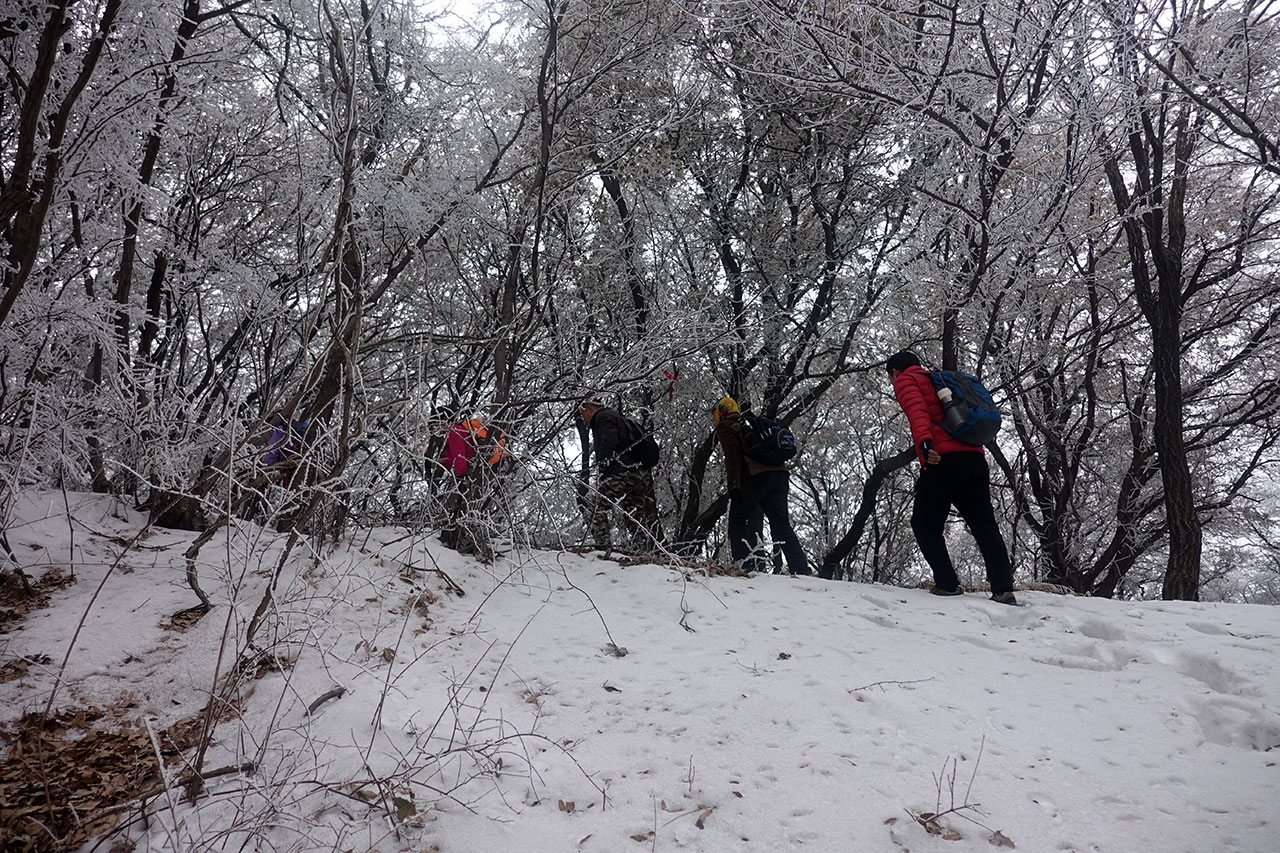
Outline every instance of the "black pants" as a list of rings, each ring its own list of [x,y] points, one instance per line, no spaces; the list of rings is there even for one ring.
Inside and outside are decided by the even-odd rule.
[[[954,507],[969,528],[983,557],[988,581],[993,595],[1011,591],[1013,587],[1012,569],[1007,549],[994,516],[990,490],[989,471],[984,454],[976,452],[955,452],[942,455],[940,464],[925,467],[916,484],[911,525],[922,554],[932,571],[936,586],[949,590],[959,587],[959,581],[945,544],[944,527],[949,510]]]
[[[751,516],[760,509],[768,520],[772,539],[781,542],[789,571],[796,574],[808,574],[807,559],[789,520],[788,504],[789,486],[789,473],[783,469],[745,476],[738,496],[730,504],[728,520],[728,535],[732,559],[751,571],[763,568],[758,560],[751,558],[755,537],[750,534]]]

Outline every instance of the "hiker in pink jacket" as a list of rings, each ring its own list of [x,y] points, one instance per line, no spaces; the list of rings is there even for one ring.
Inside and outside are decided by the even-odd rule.
[[[480,484],[481,474],[507,458],[505,439],[501,437],[491,447],[487,446],[488,431],[480,419],[471,419],[452,426],[446,435],[444,452],[441,461],[443,466],[455,479],[443,501],[449,522],[441,534],[442,543],[463,552],[478,553],[483,550],[481,543],[484,538],[481,531],[463,523],[464,518],[473,504],[481,503],[479,496],[485,493],[485,487]],[[477,467],[474,462],[480,454],[482,446],[488,455],[487,466]]]

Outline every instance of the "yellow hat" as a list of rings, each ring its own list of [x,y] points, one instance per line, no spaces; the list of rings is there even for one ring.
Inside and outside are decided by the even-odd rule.
[[[740,412],[739,407],[735,400],[730,397],[724,397],[718,401],[713,411],[713,421],[715,425],[718,425],[724,417],[730,414],[737,414]]]

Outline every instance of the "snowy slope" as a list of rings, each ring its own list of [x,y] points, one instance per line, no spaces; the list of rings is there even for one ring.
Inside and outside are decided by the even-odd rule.
[[[309,850],[572,851],[667,850],[977,851],[1008,843],[1029,851],[1274,851],[1280,814],[1280,610],[1260,606],[1099,600],[1024,591],[1021,609],[994,604],[980,594],[941,599],[916,590],[771,576],[709,577],[662,565],[628,566],[593,556],[513,549],[487,567],[396,529],[379,529],[320,551],[298,549],[285,564],[258,647],[286,661],[239,691],[240,715],[220,724],[205,768],[254,762],[257,773],[216,777],[197,806],[159,797],[149,827],[131,826],[139,850],[241,849]],[[200,552],[199,580],[218,606],[185,633],[165,629],[168,616],[197,602],[185,583],[182,554],[195,534],[143,528],[142,519],[99,497],[72,495],[69,520],[60,494],[24,497],[8,525],[9,540],[30,574],[73,564],[78,580],[0,641],[0,661],[43,653],[55,662],[0,687],[0,724],[43,707],[79,620],[85,618],[54,703],[110,704],[127,690],[157,728],[197,712],[214,682],[244,651],[244,631],[280,555],[285,537],[253,527],[217,537]],[[926,829],[916,814],[952,810]],[[457,595],[433,568],[441,568],[465,594]],[[336,687],[343,694],[307,708]]]

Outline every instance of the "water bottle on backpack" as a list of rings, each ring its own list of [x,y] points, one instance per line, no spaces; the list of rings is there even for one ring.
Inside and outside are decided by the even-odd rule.
[[[989,392],[976,377],[960,371],[938,370],[929,373],[943,408],[943,419],[940,424],[952,437],[962,442],[979,446],[989,443],[994,439],[1000,427],[1002,418]]]
[[[961,430],[969,420],[970,416],[969,408],[963,397],[957,397],[949,387],[943,387],[936,392],[942,404],[943,412],[943,426],[950,434]]]

